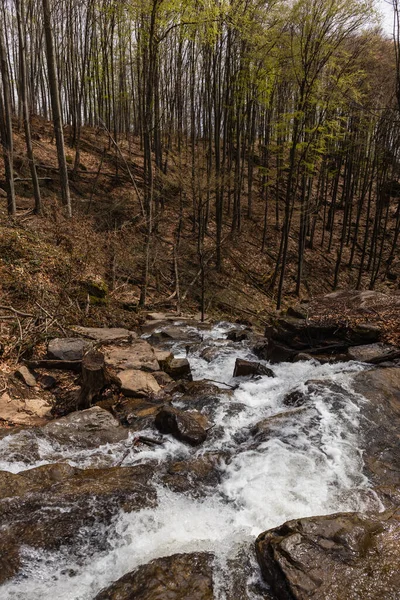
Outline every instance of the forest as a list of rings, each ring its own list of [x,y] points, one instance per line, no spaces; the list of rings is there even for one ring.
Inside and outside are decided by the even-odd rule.
[[[0,0],[0,600],[400,600],[400,0]],[[393,23],[383,22],[380,12],[385,5]]]
[[[32,214],[49,220],[50,206],[59,201],[59,218],[65,224],[71,218],[102,234],[103,274],[110,288],[123,281],[133,283],[138,306],[171,297],[178,308],[189,297],[205,310],[213,306],[213,285],[235,273],[240,273],[239,287],[252,289],[272,308],[281,308],[286,298],[306,296],[343,287],[366,289],[398,286],[400,259],[396,251],[400,233],[399,132],[399,29],[395,27],[393,38],[383,33],[373,0],[234,0],[230,1],[122,0],[2,0],[0,27],[1,92],[0,122],[4,164],[3,184],[9,217],[14,218],[30,197]],[[54,149],[54,162],[43,160],[43,146]]]

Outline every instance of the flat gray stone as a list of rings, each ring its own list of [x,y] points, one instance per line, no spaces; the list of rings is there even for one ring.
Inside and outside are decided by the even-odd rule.
[[[89,346],[89,342],[80,338],[56,338],[51,340],[48,345],[48,355],[50,359],[67,360],[71,361],[74,360],[82,360],[85,351]]]
[[[99,343],[107,343],[129,341],[138,337],[136,332],[128,330],[124,328],[97,328],[76,326],[72,329],[80,335],[93,340]]]

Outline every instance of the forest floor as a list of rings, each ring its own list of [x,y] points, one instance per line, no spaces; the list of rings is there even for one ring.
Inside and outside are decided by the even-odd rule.
[[[7,218],[4,182],[0,178],[0,350],[4,358],[28,356],[34,345],[50,336],[66,334],[70,325],[135,327],[143,318],[138,306],[143,267],[146,227],[141,214],[140,199],[143,184],[142,153],[136,139],[122,140],[117,150],[103,130],[85,128],[82,134],[80,164],[76,175],[72,173],[75,151],[67,146],[67,161],[70,166],[73,219],[66,219],[60,206],[56,149],[51,124],[34,118],[33,126],[34,148],[39,173],[44,210],[42,218],[33,214],[33,196],[22,131],[15,128],[15,170],[18,213],[15,219]],[[246,218],[244,206],[241,233],[230,235],[230,213],[225,215],[221,273],[215,270],[215,239],[212,212],[204,249],[205,275],[204,289],[206,313],[211,317],[246,322],[260,327],[275,316],[275,296],[269,289],[280,238],[280,227],[276,223],[268,224],[265,249],[261,250],[265,206],[254,195],[252,218]],[[163,176],[161,198],[163,204],[156,219],[151,254],[151,277],[148,290],[147,310],[176,310],[176,265],[178,270],[182,312],[193,315],[199,312],[201,304],[200,263],[193,223],[193,203],[186,191],[189,186],[185,179],[189,165],[178,164],[171,152],[167,177]],[[299,298],[295,293],[297,242],[292,238],[290,245],[283,308],[331,292],[336,256],[327,252],[317,238],[313,249],[306,249],[303,284]],[[378,281],[374,289],[385,293],[399,293],[400,265],[396,264],[392,280]],[[338,288],[347,289],[354,287],[355,271],[343,267]],[[400,316],[394,310],[389,319],[391,331],[400,332]],[[177,225],[182,214],[179,243],[176,247]],[[278,206],[279,219],[284,207]],[[275,205],[270,207],[270,215],[275,212]],[[367,279],[361,287],[369,288]],[[0,159],[0,174],[4,167]]]

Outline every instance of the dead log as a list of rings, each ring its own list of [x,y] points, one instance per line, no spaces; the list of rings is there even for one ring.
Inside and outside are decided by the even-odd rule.
[[[374,357],[370,359],[363,361],[364,362],[368,364],[375,365],[377,365],[387,361],[393,361],[399,359],[400,359],[400,350],[396,350],[398,351],[393,351],[388,353],[381,356]]]
[[[82,360],[61,360],[43,359],[41,360],[25,360],[24,362],[28,367],[41,369],[42,368],[53,370],[69,370],[77,372],[81,372],[81,368]]]
[[[77,405],[77,409],[86,409],[91,407],[93,398],[97,396],[107,385],[110,381],[110,378],[106,370],[104,354],[96,350],[92,350],[83,357],[81,373],[81,391],[78,398]]]

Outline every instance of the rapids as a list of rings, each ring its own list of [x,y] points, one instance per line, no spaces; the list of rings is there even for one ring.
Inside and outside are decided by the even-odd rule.
[[[34,429],[0,439],[0,469],[15,473],[44,464],[63,461],[80,468],[136,465],[151,461],[158,500],[157,506],[129,513],[118,510],[110,526],[99,524],[81,531],[82,544],[77,551],[62,547],[58,552],[39,552],[29,547],[23,549],[21,574],[0,587],[0,599],[5,600],[91,600],[100,590],[126,573],[154,558],[182,552],[211,551],[216,555],[215,586],[219,600],[226,599],[225,573],[228,562],[243,551],[249,556],[254,570],[248,577],[248,598],[262,598],[253,582],[259,577],[252,550],[255,538],[259,533],[293,518],[380,507],[363,472],[363,441],[358,432],[364,399],[351,391],[351,375],[365,368],[359,363],[323,365],[311,361],[271,365],[276,378],[263,377],[239,380],[240,384],[230,397],[222,394],[213,416],[215,433],[199,448],[190,448],[172,438],[166,438],[164,445],[139,451],[132,443],[132,437],[117,444],[108,444],[94,450],[78,450],[72,446],[39,442],[39,455],[22,461],[17,449],[34,439]],[[229,457],[221,464],[221,483],[198,497],[174,492],[160,482],[157,470],[168,461],[198,456],[206,452],[220,452]],[[226,333],[233,325],[221,323],[209,331],[200,330],[203,340],[219,348],[218,357],[210,363],[201,358],[198,351],[188,355],[194,379],[209,379],[232,385],[234,364],[237,357],[256,360],[245,343],[226,343]],[[282,401],[293,390],[305,390],[308,380],[323,382],[312,395],[305,410],[292,412]],[[249,432],[259,421],[287,411],[289,417],[276,420],[268,435],[256,442]],[[185,342],[173,344],[171,348],[176,356],[185,356]]]

